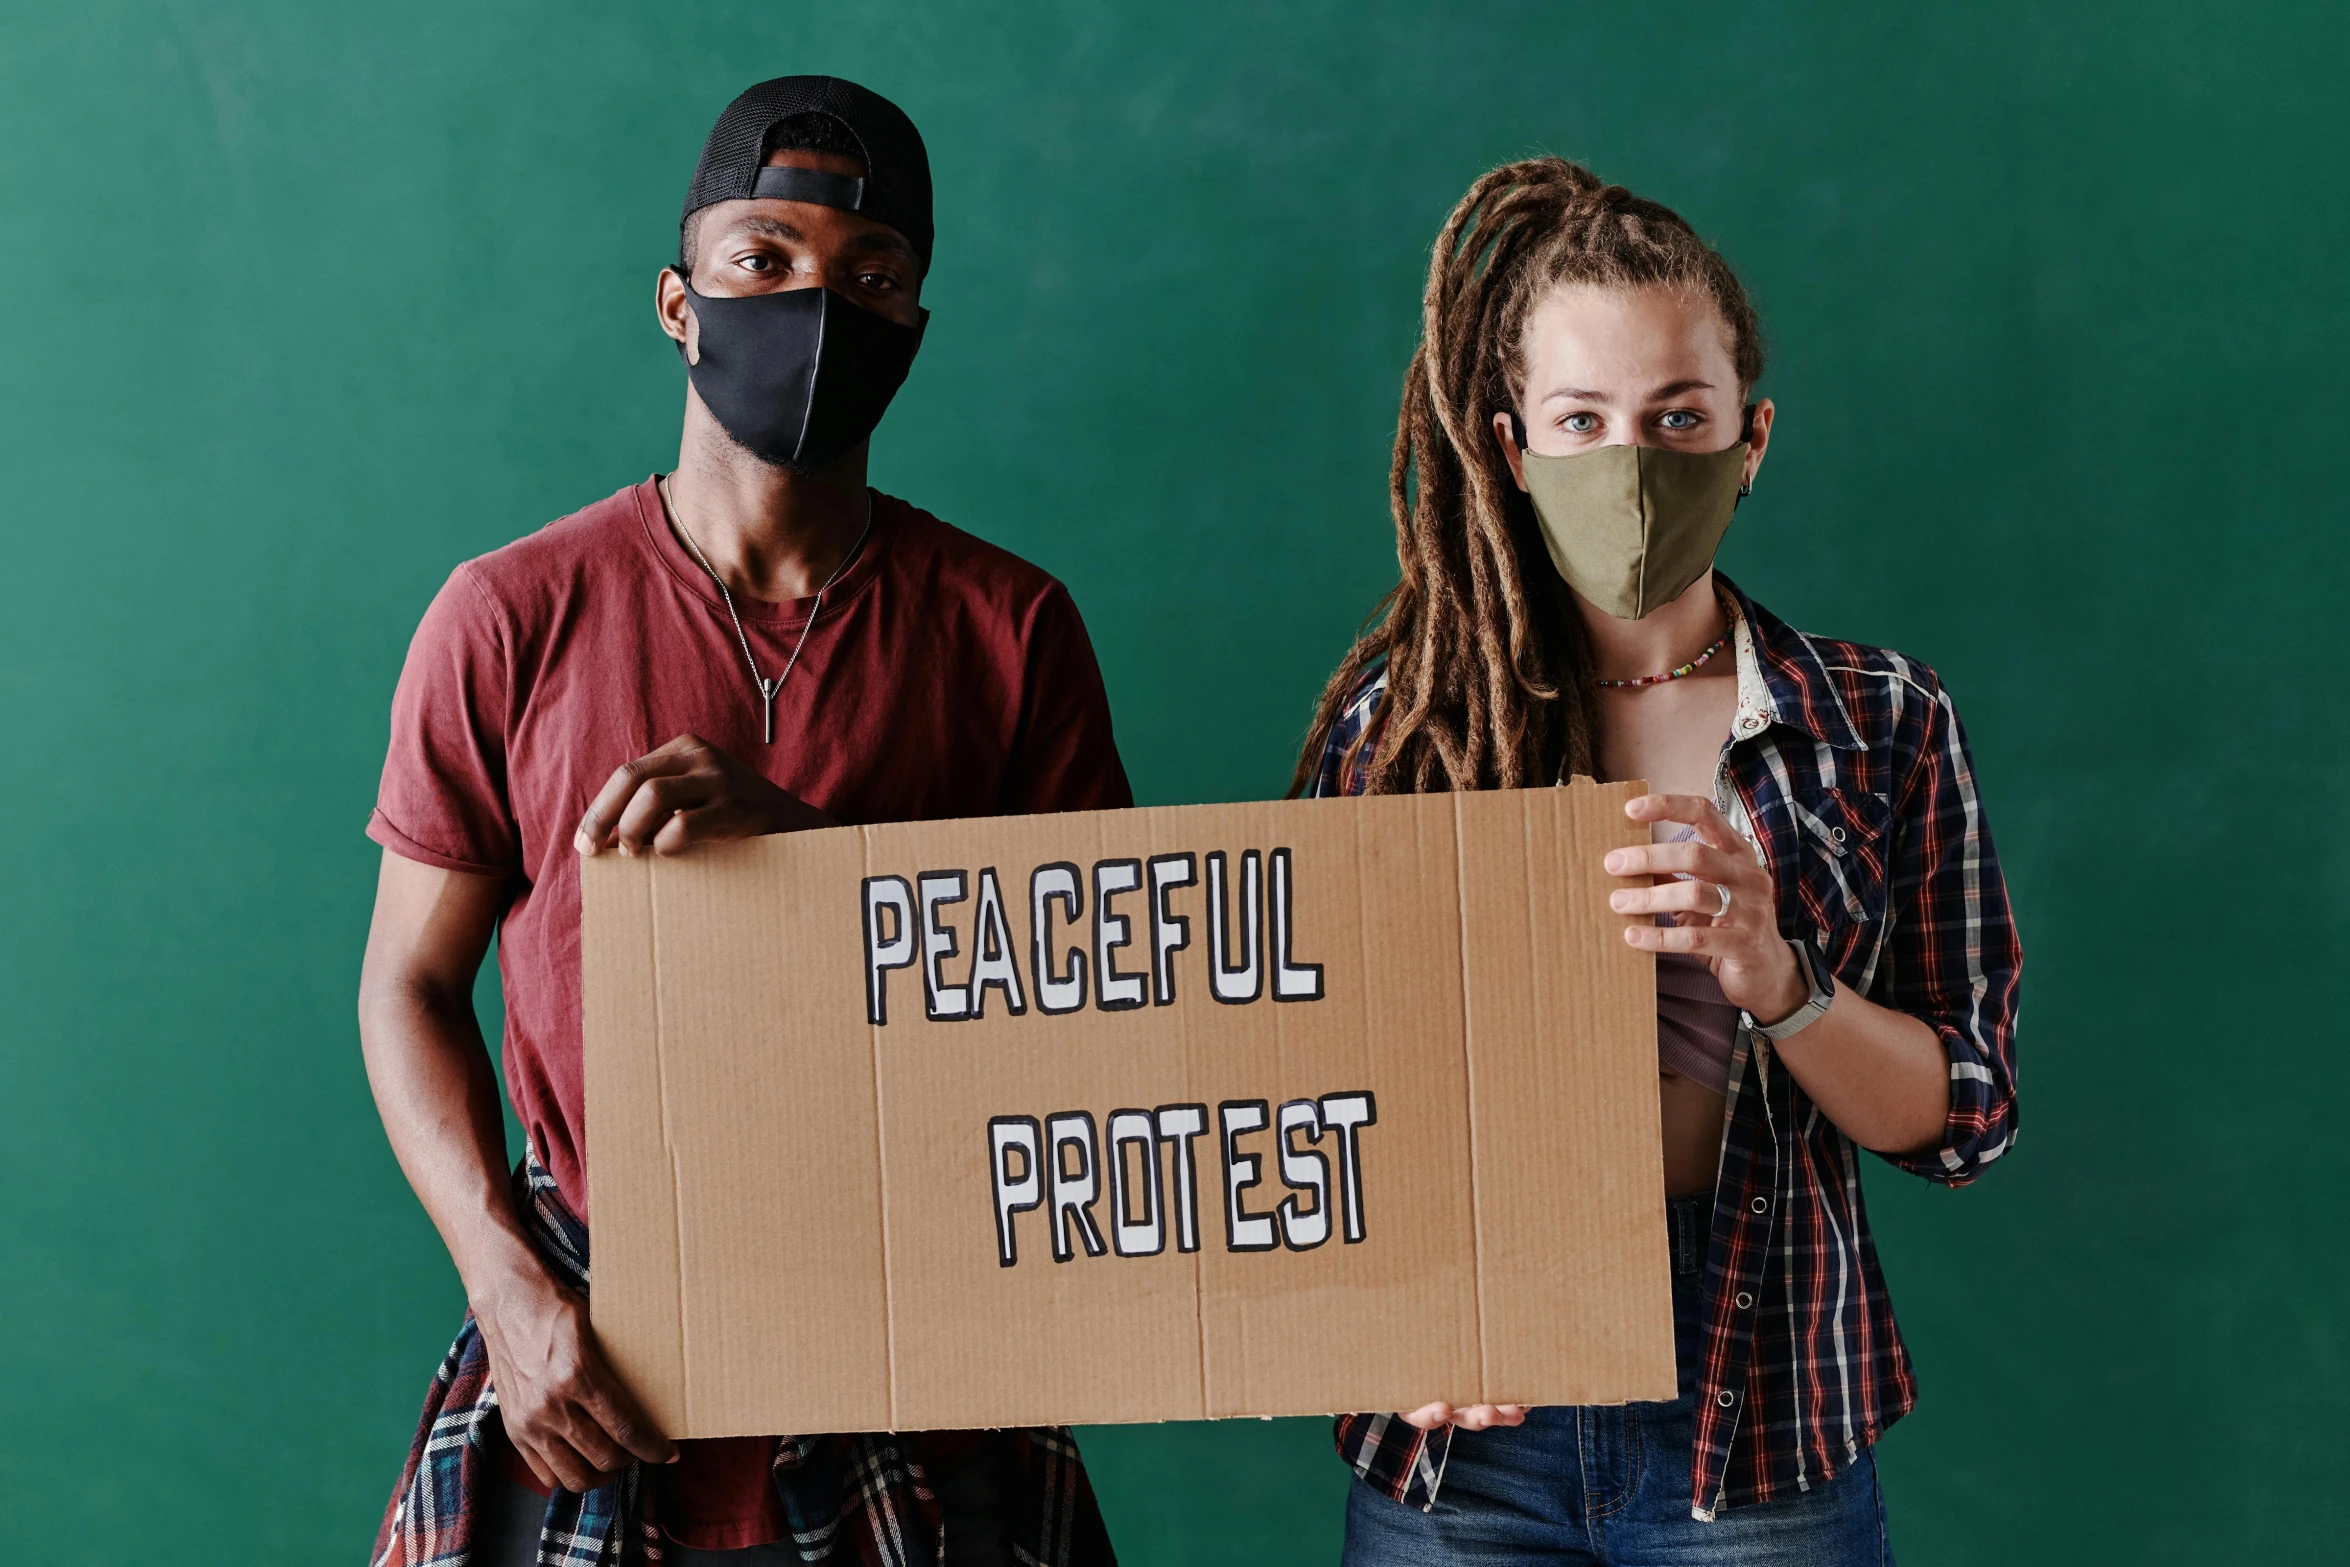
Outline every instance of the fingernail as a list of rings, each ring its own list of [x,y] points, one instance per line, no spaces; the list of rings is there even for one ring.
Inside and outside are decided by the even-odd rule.
[[[592,843],[585,831],[581,830],[575,833],[574,843],[575,851],[583,855],[592,853]]]
[[[1631,894],[1627,891],[1619,891],[1612,894],[1610,898],[1611,908],[1619,912],[1628,911],[1631,900]]]
[[[1613,851],[1606,856],[1604,863],[1605,869],[1612,873],[1620,873],[1623,869],[1628,857],[1625,851]]]

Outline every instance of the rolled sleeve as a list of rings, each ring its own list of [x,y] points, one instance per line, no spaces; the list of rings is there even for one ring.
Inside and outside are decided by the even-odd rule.
[[[1334,1443],[1339,1454],[1363,1482],[1393,1500],[1424,1511],[1434,1506],[1453,1430],[1446,1425],[1424,1433],[1394,1414],[1352,1414],[1339,1416],[1334,1423]]]
[[[368,837],[394,853],[439,869],[504,877],[520,871],[520,840],[507,791],[506,752],[511,639],[495,603],[466,567],[461,565],[435,597],[412,641],[393,701],[389,741],[376,807],[367,826]]]
[[[1888,900],[1890,924],[1872,998],[1933,1026],[1949,1061],[1950,1104],[1940,1145],[1889,1161],[1924,1178],[1953,1187],[1966,1184],[2013,1147],[2018,1124],[2015,1039],[2022,955],[2003,880],[1979,799],[1964,731],[1946,692],[1936,682],[1919,752],[1897,824]]]

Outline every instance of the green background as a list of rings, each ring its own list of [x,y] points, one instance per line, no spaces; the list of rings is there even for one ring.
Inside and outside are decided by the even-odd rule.
[[[157,1563],[358,1561],[462,1303],[455,1278],[387,1152],[362,1079],[351,1006],[377,851],[362,838],[405,639],[449,568],[673,458],[682,376],[649,305],[701,135],[731,93],[766,74],[829,69],[895,95],[928,133],[941,192],[927,349],[876,443],[877,480],[1067,579],[1095,632],[1139,794],[1159,803],[1277,794],[1318,683],[1393,570],[1383,471],[1429,238],[1477,171],[1528,150],[1562,151],[1685,211],[1746,273],[1773,337],[1774,459],[1725,549],[1741,583],[1803,627],[1898,646],[1941,670],[1965,712],[2030,955],[2021,1150],[1957,1196],[1872,1168],[1873,1215],[1925,1399],[1880,1449],[1896,1546],[1907,1563],[2316,1561],[2342,1541],[2350,1274],[2339,1188],[2345,751],[2330,677],[2342,619],[2350,31],[2333,5],[1852,7],[1346,4],[979,7],[90,1],[0,14],[0,458],[7,551],[0,587],[0,1309],[0,1503],[15,1560]],[[1345,1478],[1310,1421],[1088,1432],[1104,1503],[1130,1563],[1333,1559]]]

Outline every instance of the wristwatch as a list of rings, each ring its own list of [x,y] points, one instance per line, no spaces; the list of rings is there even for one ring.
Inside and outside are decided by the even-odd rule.
[[[1752,1023],[1755,1032],[1775,1042],[1783,1042],[1803,1030],[1828,1011],[1836,993],[1833,976],[1816,959],[1808,944],[1801,941],[1791,941],[1792,947],[1809,986],[1809,994],[1805,1002],[1785,1018],[1773,1024]]]

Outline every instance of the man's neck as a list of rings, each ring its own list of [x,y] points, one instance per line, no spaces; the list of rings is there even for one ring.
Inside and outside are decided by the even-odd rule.
[[[839,569],[855,545],[867,521],[866,448],[862,445],[825,469],[800,472],[760,461],[728,438],[703,409],[690,407],[677,468],[664,484],[672,527],[687,530],[690,554],[695,548],[735,595],[776,603],[812,596]]]
[[[1638,620],[1623,620],[1610,615],[1578,597],[1576,601],[1589,635],[1596,679],[1636,679],[1663,673],[1690,661],[1721,637],[1725,621],[1710,569],[1676,599]]]

